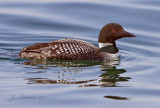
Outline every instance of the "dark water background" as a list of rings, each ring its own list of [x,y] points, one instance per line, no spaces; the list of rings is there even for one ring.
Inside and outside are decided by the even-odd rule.
[[[4,108],[72,108],[141,108],[160,108],[160,48],[159,50],[160,42],[160,0],[100,0],[96,1],[92,0],[42,0],[1,0],[0,3],[0,106]],[[52,41],[63,38],[76,38],[91,42],[98,47],[97,39],[101,28],[106,24],[111,22],[115,22],[121,24],[124,28],[126,30],[136,35],[136,38],[122,39],[117,41],[117,45],[120,51],[121,56],[120,61],[109,62],[101,63],[103,62],[80,61],[51,61],[47,62],[43,61],[29,62],[26,60],[18,58],[17,55],[22,48],[32,44]]]

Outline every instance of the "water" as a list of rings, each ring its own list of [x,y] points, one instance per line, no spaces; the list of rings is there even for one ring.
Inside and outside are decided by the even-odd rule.
[[[22,0],[1,0],[0,3],[0,84],[0,105],[4,108],[28,108],[43,107],[62,108],[107,108],[127,107],[132,108],[138,107],[153,108],[160,108],[160,70],[159,66],[160,60],[160,41],[159,31],[160,25],[159,21],[160,17],[160,1],[156,0],[130,0],[132,1],[124,0],[102,0],[96,1],[84,0],[78,0],[74,1],[70,0],[63,0],[59,1],[53,0]],[[101,28],[106,24],[111,22],[115,22],[121,24],[124,28],[126,30],[136,35],[136,38],[126,38],[117,41],[117,45],[120,51],[120,61],[101,62],[81,61],[36,61],[30,62],[26,60],[18,58],[17,55],[23,47],[37,43],[47,42],[65,38],[76,38],[91,42],[98,47],[97,39]]]

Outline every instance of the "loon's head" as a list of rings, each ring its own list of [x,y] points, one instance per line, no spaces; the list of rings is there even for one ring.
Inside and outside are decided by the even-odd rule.
[[[105,44],[108,45],[106,44],[111,45],[115,45],[115,40],[125,37],[136,37],[136,36],[130,33],[125,31],[121,25],[116,23],[110,23],[106,25],[101,29],[99,36],[98,42],[105,45]],[[102,46],[104,45],[100,46],[100,47],[104,47]]]

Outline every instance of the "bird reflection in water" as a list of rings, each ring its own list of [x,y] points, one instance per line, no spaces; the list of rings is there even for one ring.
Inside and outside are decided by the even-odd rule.
[[[25,66],[30,65],[29,67],[25,67],[25,68],[44,69],[44,70],[47,69],[52,68],[52,69],[60,67],[62,70],[63,68],[65,69],[60,71],[54,70],[53,74],[54,78],[33,78],[27,78],[28,82],[27,84],[78,84],[78,87],[92,87],[96,86],[107,87],[114,87],[121,86],[117,83],[123,81],[127,81],[132,78],[128,77],[123,77],[119,75],[127,71],[124,69],[117,69],[117,67],[119,64],[119,60],[108,61],[104,62],[94,61],[43,61],[37,60],[35,61],[31,61],[23,63]],[[78,79],[83,79],[82,76],[77,78],[74,76],[83,72],[85,73],[85,67],[97,66],[97,65],[99,66],[101,74],[101,75],[97,77],[99,78],[89,79],[91,77],[87,77],[89,78],[84,80],[80,80]],[[27,74],[36,73],[44,73],[48,71],[38,71],[36,72],[27,72]]]
[[[100,75],[102,76],[99,76],[100,80],[100,85],[104,87],[109,87],[120,86],[116,83],[118,82],[127,81],[132,78],[128,77],[123,77],[119,75],[123,73],[127,71],[124,69],[118,69],[115,67],[119,65],[119,61],[110,61],[112,62],[107,62],[100,66],[101,71],[103,71],[105,72]]]

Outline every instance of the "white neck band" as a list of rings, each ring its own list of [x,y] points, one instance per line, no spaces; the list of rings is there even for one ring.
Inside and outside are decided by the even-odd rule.
[[[106,47],[104,46],[114,45],[111,43],[99,43],[99,48]]]

